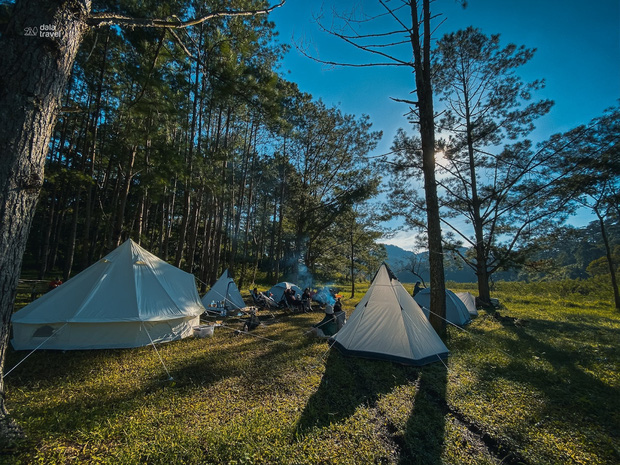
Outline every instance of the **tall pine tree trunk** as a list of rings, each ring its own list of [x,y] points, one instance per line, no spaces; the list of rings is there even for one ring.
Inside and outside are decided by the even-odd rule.
[[[616,310],[620,311],[620,294],[616,277],[615,269],[610,245],[606,227],[605,224],[604,219],[600,212],[598,208],[595,208],[594,211],[598,219],[605,248],[607,261],[610,274],[612,289],[614,296],[614,302]]]
[[[92,125],[90,133],[91,139],[89,146],[89,152],[90,156],[88,161],[89,167],[88,173],[91,181],[86,187],[85,212],[84,228],[82,240],[82,245],[81,268],[84,269],[89,265],[90,240],[91,226],[92,222],[93,196],[95,164],[99,123],[103,90],[103,85],[107,59],[107,55],[110,39],[110,34],[108,31],[105,42],[101,67],[100,67],[92,121]]]
[[[122,187],[120,191],[116,213],[116,218],[113,231],[111,248],[115,248],[119,246],[121,242],[127,201],[131,186],[131,181],[134,175],[133,167],[134,167],[135,160],[138,147],[134,145],[130,149],[130,153],[127,165],[126,171],[123,175],[124,177]]]
[[[469,93],[466,86],[464,86],[464,99],[467,137],[468,159],[471,190],[472,216],[472,222],[474,229],[475,238],[476,264],[476,272],[478,283],[478,299],[486,306],[490,306],[490,293],[489,278],[487,262],[487,248],[485,244],[483,226],[483,220],[481,214],[481,201],[478,194],[474,149],[473,134],[474,126],[471,120]]]
[[[44,174],[44,165],[52,130],[56,121],[60,100],[72,68],[75,57],[87,27],[86,20],[91,6],[89,0],[23,0],[16,3],[12,17],[0,40],[0,145],[0,314],[2,321],[0,332],[0,438],[7,440],[16,429],[8,416],[4,398],[4,382],[2,376],[9,333],[9,326],[26,244]],[[27,34],[42,25],[55,25],[58,37],[40,37]]]
[[[433,94],[431,78],[431,62],[430,58],[431,26],[430,0],[423,0],[422,25],[424,34],[420,36],[420,28],[417,1],[410,0],[413,34],[411,40],[414,57],[414,65],[418,102],[419,120],[422,149],[425,197],[426,201],[429,253],[431,295],[430,322],[439,335],[444,336],[446,331],[446,310],[445,279],[443,261],[443,251],[439,207],[435,174],[435,148],[434,125]]]
[[[239,280],[238,285],[241,290],[245,282],[245,277],[247,266],[249,242],[250,220],[252,214],[254,194],[253,190],[254,186],[254,175],[257,156],[256,151],[254,151],[251,164],[250,173],[250,177],[248,189],[248,196],[246,218],[244,236],[243,256],[241,261],[242,265],[241,271],[239,274]],[[253,210],[256,210],[255,205]],[[255,139],[256,141],[256,134]]]
[[[354,298],[355,294],[355,249],[354,232],[353,225],[351,225],[350,236],[349,234],[350,244],[350,263],[351,285],[351,298]],[[353,219],[353,224],[355,221]]]

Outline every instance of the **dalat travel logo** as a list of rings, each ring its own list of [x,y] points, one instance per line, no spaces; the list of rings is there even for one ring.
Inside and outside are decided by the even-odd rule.
[[[24,28],[24,36],[29,37],[46,37],[44,38],[60,37],[60,31],[56,31],[56,25],[50,24],[43,24],[38,27],[34,26],[35,27],[28,27]]]

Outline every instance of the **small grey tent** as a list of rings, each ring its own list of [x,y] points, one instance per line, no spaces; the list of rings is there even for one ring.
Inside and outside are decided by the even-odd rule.
[[[455,293],[447,289],[446,290],[446,320],[453,324],[461,326],[471,322],[470,314],[464,303],[457,297]],[[430,288],[426,288],[417,293],[414,299],[422,308],[428,319],[430,313]]]
[[[478,313],[475,301],[475,297],[471,293],[467,292],[458,292],[454,294],[465,304],[465,305],[471,317],[479,315]]]
[[[434,330],[418,305],[385,264],[382,264],[367,292],[354,310],[347,322],[338,333],[330,339],[343,354],[356,356],[393,361],[409,365],[423,365],[448,357],[449,351]]]
[[[219,279],[217,281],[205,295],[202,299],[203,305],[209,310],[212,305],[217,308],[220,308],[227,311],[241,309],[247,307],[237,287],[227,269],[226,269]]]
[[[193,276],[167,263],[148,252],[130,239],[106,256],[66,282],[12,315],[13,334],[12,345],[17,350],[41,348],[63,350],[122,348],[145,346],[153,342],[166,342],[193,335],[193,326],[198,325],[200,316],[205,310],[200,301]]]
[[[284,297],[284,293],[286,289],[292,289],[295,293],[296,297],[300,299],[303,292],[297,285],[287,282],[280,282],[267,291],[267,295],[272,294],[272,298],[276,303],[280,303]]]

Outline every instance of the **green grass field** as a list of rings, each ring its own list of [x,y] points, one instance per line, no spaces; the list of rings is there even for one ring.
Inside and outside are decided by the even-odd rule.
[[[28,438],[0,454],[2,464],[210,464],[531,464],[620,464],[620,314],[612,310],[610,295],[598,291],[595,284],[545,283],[530,285],[499,283],[494,295],[503,304],[495,315],[484,311],[465,330],[450,328],[446,343],[452,354],[447,361],[417,368],[341,356],[324,341],[308,337],[307,329],[322,317],[318,313],[287,315],[278,312],[250,335],[233,335],[241,324],[235,320],[226,321],[229,326],[217,328],[212,338],[190,338],[157,347],[173,379],[169,380],[154,348],[65,352],[36,351],[5,378],[7,403],[13,416],[25,430]],[[18,363],[28,353],[9,351],[5,372]],[[344,302],[349,315],[363,292]]]

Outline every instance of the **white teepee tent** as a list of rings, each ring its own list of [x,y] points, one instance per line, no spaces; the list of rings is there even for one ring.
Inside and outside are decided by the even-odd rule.
[[[200,301],[193,276],[161,260],[139,246],[133,240],[128,240],[105,257],[69,280],[17,312],[12,316],[13,332],[12,345],[18,350],[41,348],[67,350],[137,347],[159,342],[166,342],[193,335],[193,326],[198,325],[200,316],[205,310]]]
[[[205,307],[211,306],[211,303],[224,302],[220,307],[229,310],[233,310],[245,308],[246,305],[236,285],[231,277],[227,268],[218,280],[205,295],[202,299],[202,302]]]
[[[471,321],[470,313],[464,303],[457,297],[455,293],[450,290],[446,289],[446,320],[451,323],[461,326],[470,323]],[[428,319],[430,310],[430,288],[426,288],[417,293],[414,299],[423,310]]]
[[[475,297],[471,293],[467,292],[458,292],[454,294],[465,304],[465,305],[471,317],[479,315],[478,313],[475,301]]]
[[[423,365],[447,357],[449,351],[434,330],[418,305],[384,263],[380,268],[367,292],[354,310],[344,327],[331,338],[337,348],[345,354],[393,361],[410,365]]]

